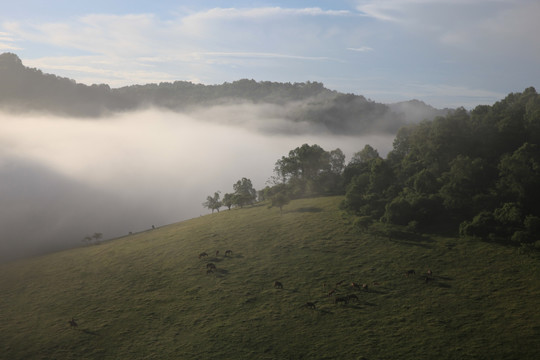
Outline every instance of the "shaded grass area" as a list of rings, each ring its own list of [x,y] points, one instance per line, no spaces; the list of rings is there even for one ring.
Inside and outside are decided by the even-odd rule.
[[[537,261],[518,255],[514,249],[460,239],[429,237],[389,238],[358,232],[352,227],[353,220],[338,210],[340,196],[293,201],[281,212],[261,206],[221,212],[104,243],[0,266],[0,358],[5,359],[335,359],[535,359],[540,357],[540,267]],[[355,294],[359,300],[336,304],[333,298]],[[367,291],[350,287],[351,282],[370,285]],[[214,273],[206,274],[207,262],[217,265]],[[433,269],[432,281],[425,282],[426,269]],[[73,330],[68,323],[73,316],[79,326]],[[283,290],[272,287],[275,280],[283,282]],[[315,310],[304,306],[307,302],[315,302]],[[209,253],[207,258],[197,258],[202,251]],[[415,269],[416,275],[404,275],[409,269]],[[232,256],[223,256],[227,249],[232,250]],[[326,295],[335,288],[335,297]]]

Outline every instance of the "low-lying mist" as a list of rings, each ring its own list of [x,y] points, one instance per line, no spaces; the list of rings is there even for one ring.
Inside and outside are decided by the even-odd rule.
[[[233,192],[232,185],[243,177],[251,179],[255,189],[262,189],[272,175],[275,162],[291,150],[305,143],[321,145],[325,150],[342,149],[348,159],[368,143],[384,155],[391,149],[393,135],[338,136],[323,133],[306,123],[297,123],[280,119],[275,110],[253,105],[229,105],[196,110],[186,114],[154,110],[126,113],[105,118],[83,120],[49,116],[41,114],[25,115],[0,114],[0,261],[81,245],[84,237],[99,232],[107,239],[210,213],[200,204],[216,191]]]

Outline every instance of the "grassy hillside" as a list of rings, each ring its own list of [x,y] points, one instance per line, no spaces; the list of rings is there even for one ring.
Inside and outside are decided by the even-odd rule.
[[[295,201],[285,207],[283,213],[263,206],[221,212],[104,243],[0,266],[0,358],[5,359],[535,359],[540,357],[540,267],[537,261],[518,255],[514,249],[485,243],[446,238],[424,238],[416,240],[389,239],[356,232],[349,217],[338,210],[340,196]],[[338,297],[354,293],[360,300],[338,305],[326,294],[334,287]],[[350,282],[369,283],[368,291],[351,288]],[[434,271],[433,281],[426,283],[424,274],[428,268]],[[217,268],[216,273],[206,274],[207,262],[213,262]],[[68,323],[73,316],[79,326],[73,330]],[[305,302],[315,302],[316,310],[304,307]],[[283,282],[283,289],[274,289],[275,280]],[[416,269],[416,275],[404,276],[408,269]],[[208,258],[197,258],[200,252],[208,252]],[[229,248],[233,256],[223,256]]]

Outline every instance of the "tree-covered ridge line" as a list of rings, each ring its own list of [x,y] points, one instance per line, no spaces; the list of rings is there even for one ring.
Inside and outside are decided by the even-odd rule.
[[[198,107],[237,104],[271,104],[277,108],[276,115],[292,122],[306,122],[332,133],[343,134],[374,132],[395,133],[400,127],[409,122],[417,122],[448,113],[448,109],[439,110],[419,101],[412,101],[389,105],[374,102],[360,95],[346,94],[327,89],[320,82],[284,83],[243,79],[219,85],[194,84],[186,81],[164,82],[157,84],[134,85],[113,89],[109,85],[103,84],[87,86],[70,79],[44,73],[40,70],[25,67],[17,55],[10,53],[0,54],[0,108],[18,112],[29,111],[42,111],[60,115],[80,117],[98,117],[117,112],[132,111],[149,107],[153,107],[176,111],[188,112]]]
[[[409,125],[399,130],[393,144],[393,149],[386,158],[380,157],[376,149],[368,145],[354,155],[347,165],[340,149],[326,151],[319,146],[305,144],[291,151],[276,162],[274,184],[260,191],[259,198],[282,204],[284,199],[333,194],[346,194],[341,208],[358,215],[357,224],[365,229],[375,222],[386,226],[403,226],[409,231],[459,234],[491,241],[520,245],[527,250],[540,250],[540,96],[532,86],[521,93],[512,93],[492,106],[478,106],[470,113],[461,107],[444,117]]]

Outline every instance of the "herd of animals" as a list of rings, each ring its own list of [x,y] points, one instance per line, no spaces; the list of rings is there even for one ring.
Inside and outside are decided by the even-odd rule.
[[[334,304],[347,304],[351,301],[360,301],[357,295],[353,293],[345,296],[337,296],[337,286],[344,285],[345,279],[336,283],[336,287],[332,288],[327,294],[328,297],[333,297]],[[366,283],[362,284],[351,282],[350,287],[354,290],[358,290],[369,291],[369,285]],[[210,262],[206,264],[206,271],[208,275],[216,271],[216,265]],[[433,280],[433,273],[431,269],[428,269],[425,277],[425,282],[427,283]],[[316,306],[315,302],[307,302],[301,306],[311,309],[316,309]],[[274,281],[274,289],[284,289],[283,284],[279,281]],[[408,277],[412,275],[416,275],[416,271],[413,269],[405,271],[404,275]],[[199,253],[199,259],[205,258],[209,256],[206,252]],[[232,256],[232,250],[227,250],[224,256]],[[217,250],[214,254],[217,258],[220,252]],[[373,282],[373,285],[381,285],[377,282]],[[326,284],[323,284],[323,288],[326,289]]]
[[[338,288],[336,287],[344,285],[345,279],[336,283],[334,288],[327,292],[327,296],[333,298],[333,304],[347,304],[351,301],[360,301],[357,295],[353,293],[348,294],[344,296],[337,296]],[[366,283],[361,284],[354,282],[350,282],[350,289],[354,290],[369,291],[369,285]],[[209,261],[206,265],[206,274],[213,274],[217,269],[215,264]],[[427,283],[433,280],[433,273],[431,269],[428,269],[425,275],[425,282]],[[316,308],[316,302],[306,302],[302,307],[315,310]],[[76,329],[78,325],[75,319],[71,318],[68,323],[72,329]],[[273,287],[276,289],[283,289],[284,287],[281,281],[274,281]],[[412,269],[404,272],[404,275],[408,277],[416,275],[416,271]],[[207,252],[203,252],[198,255],[199,259],[207,258],[209,256]],[[233,255],[232,250],[225,250],[225,256],[228,257]],[[217,250],[214,255],[218,257],[221,251]],[[377,282],[372,282],[374,286],[381,285]],[[325,282],[322,288],[326,290],[327,286]]]

